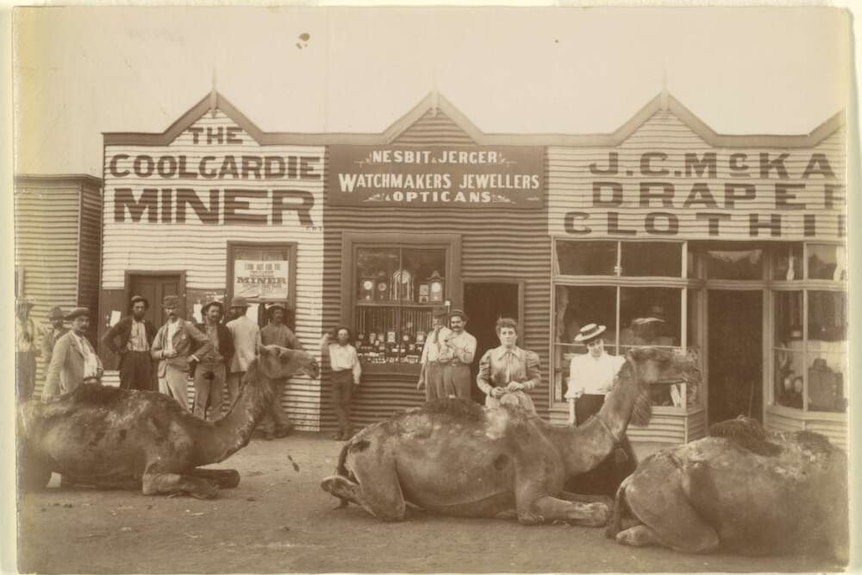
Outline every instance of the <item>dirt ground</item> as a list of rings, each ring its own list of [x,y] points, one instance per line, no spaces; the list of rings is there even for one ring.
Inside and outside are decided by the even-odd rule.
[[[80,487],[60,489],[55,475],[47,491],[26,495],[19,511],[19,571],[46,573],[229,573],[314,572],[728,572],[816,572],[840,570],[840,566],[808,557],[745,558],[727,555],[689,556],[658,548],[635,549],[618,545],[604,536],[603,530],[562,525],[526,527],[511,521],[448,518],[413,512],[406,522],[395,524],[380,523],[357,506],[336,510],[337,501],[318,487],[319,480],[334,470],[341,444],[317,434],[298,434],[272,442],[256,440],[225,463],[241,472],[242,480],[237,489],[221,491],[219,499],[202,501],[186,497],[147,497],[135,492],[101,491]]]

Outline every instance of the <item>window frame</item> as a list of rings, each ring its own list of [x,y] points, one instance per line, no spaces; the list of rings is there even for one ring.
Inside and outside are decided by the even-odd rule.
[[[266,305],[276,303],[284,304],[296,314],[296,288],[297,282],[296,265],[298,242],[261,242],[239,241],[228,241],[226,247],[226,272],[227,282],[226,291],[225,312],[230,306],[230,302],[234,296],[234,284],[235,276],[234,272],[236,252],[243,249],[277,250],[285,250],[287,254],[289,270],[288,287],[288,299],[261,300],[257,298],[247,298],[250,304],[259,306],[258,313],[258,323],[266,326]]]

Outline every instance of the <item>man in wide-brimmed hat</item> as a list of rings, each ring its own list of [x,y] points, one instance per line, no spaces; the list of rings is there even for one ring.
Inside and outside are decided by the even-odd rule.
[[[65,314],[63,310],[60,306],[56,306],[49,310],[48,318],[49,324],[45,329],[42,338],[42,357],[46,374],[53,355],[53,350],[58,340],[69,331],[65,326],[64,322]]]
[[[84,383],[100,383],[103,371],[102,363],[95,350],[86,336],[90,323],[90,311],[84,307],[76,307],[69,312],[65,319],[71,323],[71,330],[60,338],[55,345],[51,362],[48,369],[45,386],[41,398],[46,399],[73,391]]]
[[[226,326],[221,323],[224,312],[223,302],[216,300],[210,300],[204,304],[201,310],[203,322],[196,324],[196,328],[207,336],[213,345],[212,350],[206,354],[197,354],[201,362],[192,364],[195,397],[193,413],[203,419],[208,419],[207,411],[208,403],[211,408],[210,419],[217,419],[222,415],[223,395],[226,378],[227,365],[234,353],[233,338]]]
[[[35,299],[30,297],[23,297],[17,301],[16,320],[16,388],[19,401],[30,399],[35,389],[36,363],[36,357],[42,353],[37,343],[37,332],[36,327],[30,315],[31,310],[35,305]]]
[[[444,365],[443,379],[444,391],[447,397],[456,397],[469,400],[471,396],[471,371],[470,366],[474,360],[477,344],[476,338],[465,330],[469,318],[462,309],[454,309],[448,315],[451,334],[443,339],[443,344],[438,361]]]
[[[179,298],[176,294],[163,297],[163,308],[168,320],[159,330],[154,339],[151,351],[152,358],[159,360],[157,373],[160,392],[174,398],[184,409],[188,410],[187,379],[191,361],[199,361],[200,356],[208,354],[212,349],[213,343],[190,322],[180,317]],[[193,351],[195,344],[200,346]]]
[[[444,341],[451,335],[451,330],[447,327],[448,321],[448,308],[440,306],[432,311],[432,328],[425,339],[420,360],[420,372],[417,389],[425,388],[426,401],[446,397],[443,380],[444,365],[438,361]]]
[[[135,295],[130,300],[129,309],[130,313],[113,326],[102,336],[102,344],[113,353],[119,355],[119,365],[120,387],[124,389],[154,390],[153,359],[150,353],[153,341],[157,332],[155,325],[144,317],[149,307],[149,301],[141,295]]]
[[[250,306],[248,301],[243,296],[234,296],[230,303],[231,314],[234,318],[226,325],[232,336],[235,351],[228,367],[227,384],[229,395],[229,405],[232,405],[238,396],[241,381],[249,366],[256,356],[260,341],[260,330],[258,324],[247,316],[247,311]]]
[[[269,323],[260,330],[260,338],[262,345],[276,345],[290,349],[304,350],[302,344],[290,328],[285,324],[286,304],[279,302],[274,302],[267,307],[267,313],[269,317]],[[283,390],[287,383],[287,379],[280,379],[275,381],[277,394],[275,399],[270,405],[270,409],[264,416],[258,427],[263,433],[266,439],[287,436],[294,427],[288,415],[283,409],[280,401]]]

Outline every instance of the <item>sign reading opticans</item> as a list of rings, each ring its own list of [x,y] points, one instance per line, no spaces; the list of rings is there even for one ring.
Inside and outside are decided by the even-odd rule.
[[[492,147],[473,146],[457,147],[411,147],[339,146],[330,146],[327,188],[331,205],[424,207],[437,206],[476,208],[487,207],[541,208],[543,204],[543,148],[506,146]]]
[[[323,157],[320,151],[305,152],[298,146],[260,146],[239,128],[232,126],[190,126],[171,145],[155,147],[106,147],[105,162],[106,203],[114,208],[108,214],[114,223],[139,222],[170,224],[196,223],[207,225],[278,225],[297,222],[303,226],[314,226],[311,213],[315,200],[312,190],[321,185],[323,176]]]
[[[289,293],[289,261],[257,261],[236,259],[234,265],[234,278],[233,295],[248,298],[256,298],[262,300],[287,300]]]
[[[846,193],[841,170],[825,153],[776,151],[717,152],[653,151],[632,152],[603,150],[575,167],[571,155],[557,157],[557,151],[549,151],[552,173],[558,170],[566,181],[550,192],[551,211],[562,214],[555,226],[568,236],[727,238],[733,239],[830,237],[839,238],[846,236]]]

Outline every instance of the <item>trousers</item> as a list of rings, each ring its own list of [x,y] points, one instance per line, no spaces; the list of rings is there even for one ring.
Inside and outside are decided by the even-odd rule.
[[[196,366],[193,380],[195,395],[193,414],[203,419],[207,419],[207,409],[208,405],[212,407],[209,419],[218,419],[221,415],[223,400],[226,367],[222,361],[217,363],[203,363]]]
[[[149,351],[128,351],[121,356],[119,366],[120,389],[132,389],[148,391],[152,390],[153,384],[153,361]]]
[[[445,365],[443,372],[444,393],[442,397],[454,397],[471,400],[471,375],[469,365],[460,364],[453,364]]]
[[[16,352],[16,370],[17,394],[19,403],[30,399],[35,391],[36,365],[35,353],[31,351],[25,352]]]
[[[353,375],[351,370],[332,371],[333,395],[333,401],[336,414],[338,421],[339,431],[343,434],[351,434],[352,430],[350,420],[350,406],[353,393]]]
[[[431,361],[427,363],[425,370],[425,387],[426,401],[430,401],[434,399],[447,397],[444,391],[444,365],[435,361]]]
[[[187,411],[189,410],[187,388],[187,372],[171,365],[165,365],[165,369],[164,376],[159,378],[159,391],[164,394],[174,399]]]

